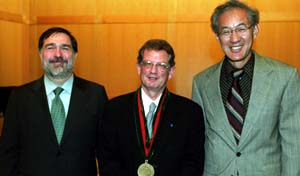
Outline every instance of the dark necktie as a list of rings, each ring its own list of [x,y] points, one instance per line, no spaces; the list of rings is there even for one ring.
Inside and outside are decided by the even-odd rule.
[[[238,144],[239,142],[243,127],[245,114],[244,101],[242,97],[241,89],[239,83],[239,81],[242,75],[243,71],[244,70],[240,70],[233,72],[233,80],[231,89],[229,92],[227,100],[225,107],[227,115],[229,122],[231,125],[233,133],[237,143]]]
[[[59,96],[60,94],[63,90],[63,88],[59,87],[58,87],[54,90],[55,96],[55,97],[52,101],[51,112],[51,116],[52,120],[56,135],[58,143],[60,143],[62,138],[65,124],[65,112],[64,107],[62,101]]]

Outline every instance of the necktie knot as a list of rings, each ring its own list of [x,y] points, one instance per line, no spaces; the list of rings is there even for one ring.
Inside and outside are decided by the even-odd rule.
[[[232,72],[232,75],[234,79],[237,79],[241,77],[244,71],[241,69],[237,70],[236,70]]]
[[[53,90],[53,91],[55,95],[55,96],[59,96],[64,89],[60,87],[57,87],[57,88]]]
[[[156,107],[155,103],[152,102],[149,106],[149,112],[152,112],[153,113]]]

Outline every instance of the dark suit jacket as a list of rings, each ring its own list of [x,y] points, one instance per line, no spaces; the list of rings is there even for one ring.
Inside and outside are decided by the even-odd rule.
[[[148,162],[155,167],[155,176],[185,176],[202,175],[204,160],[204,128],[202,110],[200,106],[186,98],[170,93],[167,98],[166,107],[162,114],[153,146],[153,156]],[[139,120],[137,113],[137,107],[136,92],[112,99],[107,105],[102,125],[101,136],[103,144],[103,151],[101,154],[99,164],[101,176],[132,176],[137,175],[137,170],[139,165],[145,162],[142,140],[140,136],[140,131]]]
[[[62,140],[59,146],[57,142],[53,126],[45,92],[45,87],[42,78],[25,85],[21,86],[14,91],[9,100],[3,130],[0,146],[0,176],[18,176],[16,175],[28,176],[96,176],[96,151],[98,151],[98,132],[104,106],[107,100],[107,96],[103,86],[75,77],[70,102],[65,128]]]

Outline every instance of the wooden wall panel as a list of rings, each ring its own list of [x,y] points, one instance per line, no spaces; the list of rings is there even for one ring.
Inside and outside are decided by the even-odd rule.
[[[31,17],[34,22],[34,18],[43,17],[47,18],[51,17],[68,16],[88,16],[93,18],[95,23],[112,23],[144,22],[156,20],[162,22],[191,22],[208,21],[212,12],[216,6],[223,2],[219,0],[191,0],[187,1],[179,0],[167,0],[163,1],[159,0],[154,0],[150,1],[146,0],[138,0],[140,1],[132,0],[88,0],[84,1],[78,0],[74,0],[71,2],[68,0],[61,0],[54,3],[52,0],[30,0]],[[299,20],[300,16],[300,0],[291,0],[287,1],[275,0],[245,0],[245,2],[259,9],[261,13],[262,20],[267,21],[273,21],[288,20],[292,21]]]
[[[28,31],[29,17],[28,19],[29,11],[29,0],[12,0],[8,1],[4,0],[0,0],[0,41],[1,45],[0,50],[0,86],[6,86],[23,84],[26,79],[27,74],[28,70],[28,44],[29,44],[28,37],[29,36]]]
[[[27,52],[28,54],[28,48],[26,48],[28,45],[28,39],[26,38],[28,35],[27,31],[28,27],[23,24],[14,23],[0,20],[0,30],[1,28],[0,37],[1,46],[0,49],[0,86],[5,86],[18,85],[24,83],[24,78],[26,78],[28,67],[27,59],[28,57]]]
[[[0,20],[6,21],[10,21],[12,22],[29,24],[30,19],[29,18],[29,1],[31,0],[8,0],[10,1],[4,0],[0,0]]]
[[[41,16],[78,16],[95,15],[97,10],[98,6],[96,6],[97,1],[104,1],[102,0],[61,0],[57,1],[49,0],[30,0],[30,13],[32,17]]]
[[[0,35],[0,40],[3,44],[9,38],[11,42],[6,48],[1,49],[0,64],[5,63],[5,58],[10,57],[19,58],[9,62],[10,68],[1,68],[0,73],[7,72],[17,79],[9,79],[7,74],[1,75],[0,84],[19,84],[38,78],[42,73],[37,48],[37,41],[40,34],[49,27],[54,26],[66,27],[77,37],[79,45],[79,52],[75,67],[75,71],[78,75],[102,84],[106,87],[110,98],[136,89],[139,83],[136,71],[136,58],[139,47],[147,40],[151,38],[162,38],[168,40],[175,49],[176,57],[176,69],[175,76],[168,85],[171,90],[186,97],[191,97],[192,77],[200,71],[219,61],[223,55],[220,47],[210,28],[209,18],[215,6],[219,4],[219,0],[202,1],[196,0],[185,1],[177,0],[154,0],[150,1],[142,0],[138,1],[134,0],[72,0],[63,0],[55,2],[48,0],[28,0],[30,8],[29,22],[22,20],[28,18],[15,10],[9,11],[14,17],[21,17],[19,21],[27,27],[10,25],[10,34],[6,35],[1,28]],[[300,0],[279,1],[269,0],[248,0],[247,2],[260,10],[261,16],[260,32],[254,46],[259,53],[284,61],[300,69],[299,51],[300,41]],[[13,46],[17,46],[19,53],[12,54]],[[11,21],[1,17],[1,9],[0,8],[0,20]],[[16,31],[17,37],[9,37]],[[2,27],[8,22],[1,22]],[[24,65],[17,68],[13,65]]]
[[[24,11],[24,7],[28,6],[29,5],[29,1],[25,0],[0,0],[0,11],[3,11],[13,13],[22,13]]]
[[[107,89],[110,96],[111,97],[136,89],[139,84],[135,65],[138,48],[148,39],[153,38],[162,38],[167,40],[173,45],[176,55],[176,69],[175,76],[169,85],[171,90],[190,98],[192,77],[198,72],[219,61],[223,55],[220,47],[214,35],[209,28],[209,23],[178,23],[174,24],[154,23],[149,24],[112,24],[90,25],[65,25],[65,27],[71,30],[78,39],[79,45],[79,53],[75,68],[77,74],[91,80],[104,84]],[[300,68],[299,53],[297,46],[300,46],[299,34],[300,28],[300,23],[296,22],[292,23],[288,22],[279,23],[275,22],[269,22],[260,24],[261,29],[254,47],[260,53],[278,59]],[[45,29],[50,26],[40,25],[36,28]],[[287,35],[283,35],[286,31],[289,31]]]
[[[263,54],[274,58],[294,66],[298,68],[298,71],[300,71],[300,52],[299,48],[300,44],[300,21],[296,22],[272,22],[264,23],[260,24],[260,31],[256,42],[255,43],[255,49],[259,52]]]

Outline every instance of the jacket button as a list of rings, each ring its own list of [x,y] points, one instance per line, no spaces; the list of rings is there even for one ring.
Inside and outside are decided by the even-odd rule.
[[[240,157],[241,155],[240,151],[239,153],[238,151],[236,154],[237,157]]]

